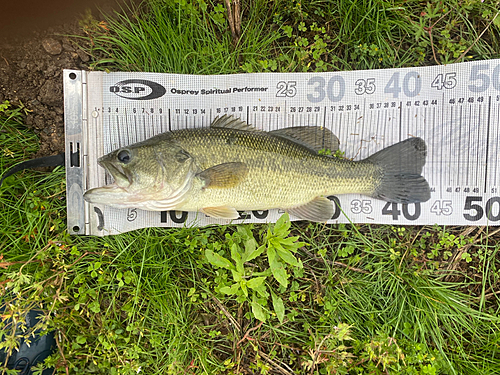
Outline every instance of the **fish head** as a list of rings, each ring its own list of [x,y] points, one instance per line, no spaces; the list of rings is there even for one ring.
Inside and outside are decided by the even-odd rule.
[[[156,144],[148,144],[144,142],[118,149],[102,157],[98,161],[99,165],[108,171],[114,179],[114,183],[87,191],[84,196],[86,202],[124,208],[128,207],[143,208],[148,208],[148,202],[168,200],[174,197],[182,198],[178,195],[185,193],[188,186],[195,173],[195,165],[194,158],[185,150],[173,142],[164,141]]]

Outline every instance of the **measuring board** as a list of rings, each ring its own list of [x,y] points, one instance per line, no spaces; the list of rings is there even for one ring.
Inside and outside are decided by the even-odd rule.
[[[500,136],[500,60],[488,60],[440,66],[343,72],[305,73],[269,73],[208,76],[123,72],[111,73],[64,70],[68,229],[71,234],[109,235],[144,227],[227,224],[228,220],[214,219],[197,212],[153,212],[130,208],[122,209],[90,204],[83,200],[83,193],[89,189],[111,183],[113,179],[96,163],[99,157],[121,147],[143,140],[160,133],[183,128],[206,127],[218,116],[230,114],[266,131],[295,126],[322,125],[338,136],[341,150],[346,158],[360,160],[388,146],[413,136],[423,137],[427,145],[427,161],[422,173],[431,186],[431,199],[424,203],[404,205],[385,202],[357,194],[330,196],[335,211],[330,223],[440,224],[445,225],[500,225],[500,168],[499,164]],[[283,213],[278,210],[243,212],[233,223],[275,221]]]

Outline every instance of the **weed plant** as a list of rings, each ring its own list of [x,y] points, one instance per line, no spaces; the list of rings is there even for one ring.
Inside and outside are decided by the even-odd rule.
[[[225,74],[241,72],[280,71],[284,72],[368,69],[441,64],[499,57],[500,48],[500,19],[497,1],[433,1],[426,3],[412,0],[380,1],[355,1],[349,0],[325,1],[275,0],[271,1],[255,0],[242,3],[242,35],[237,45],[233,47],[223,2],[199,0],[166,1],[150,0],[138,9],[130,9],[98,23],[90,14],[80,22],[89,37],[84,44],[94,59],[93,67],[97,69],[130,70],[177,73],[204,74]]]
[[[260,0],[251,7],[242,30],[242,35],[236,47],[232,47],[231,35],[227,32],[228,24],[223,3],[214,4],[203,1],[166,1],[152,0],[139,9],[129,9],[130,16],[125,13],[119,13],[103,22],[97,22],[90,14],[80,22],[88,37],[88,50],[95,58],[94,68],[110,68],[124,70],[194,74],[217,74],[241,72],[241,60],[262,60],[273,48],[279,33],[263,25],[272,23],[271,15],[276,11],[275,4]]]
[[[0,348],[12,353],[22,338],[32,340],[32,332],[14,328],[13,321],[21,328],[26,310],[37,308],[44,313],[36,328],[56,332],[57,350],[45,363],[61,374],[477,374],[497,374],[500,367],[499,300],[500,273],[499,232],[495,228],[417,227],[291,223],[285,215],[275,225],[250,225],[171,229],[146,229],[107,238],[72,237],[66,234],[64,170],[59,168],[50,173],[26,171],[6,179],[0,190],[1,227],[0,232]],[[204,74],[264,71],[314,71],[420,65],[495,57],[498,52],[498,5],[492,2],[338,1],[256,1],[243,4],[243,34],[236,47],[232,43],[222,2],[156,0],[99,23],[89,16],[81,22],[88,36],[84,42],[94,58],[94,68]],[[6,102],[0,109],[0,171],[36,152],[36,137],[22,125],[22,109],[11,109]]]

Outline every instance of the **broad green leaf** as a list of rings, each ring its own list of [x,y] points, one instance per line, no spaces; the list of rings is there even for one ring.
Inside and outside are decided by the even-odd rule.
[[[223,268],[230,269],[234,269],[234,267],[230,261],[217,253],[215,253],[212,251],[207,249],[205,252],[205,255],[207,259],[212,265]]]
[[[240,282],[242,280],[243,276],[243,274],[239,273],[237,270],[233,269],[230,271],[232,272],[233,280],[236,282]]]
[[[269,298],[269,294],[267,291],[266,284],[264,283],[259,286],[255,288],[253,288],[254,292],[255,292],[261,297],[267,300]]]
[[[252,276],[256,277],[259,276],[271,276],[272,274],[270,268],[266,268],[264,271],[260,272],[254,272],[253,271]]]
[[[270,239],[269,238],[269,243],[275,248],[282,248],[281,243],[281,242],[283,239],[275,237]]]
[[[239,225],[237,228],[238,233],[245,239],[253,238],[253,235],[249,226],[245,225]]]
[[[230,295],[234,293],[231,292],[231,287],[227,286],[225,286],[221,288],[218,290],[222,293]]]
[[[276,259],[276,251],[273,246],[269,246],[267,251],[267,255],[269,264],[273,263]]]
[[[291,237],[287,237],[282,240],[282,243],[291,244],[295,243],[300,237],[298,236],[289,236]]]
[[[266,247],[267,246],[263,245],[259,247],[255,249],[255,248],[245,256],[245,261],[250,261],[256,258],[262,254],[266,248]],[[244,253],[247,254],[247,251]],[[255,240],[254,241],[255,243]]]
[[[496,15],[493,21],[493,24],[499,28],[500,28],[500,15]]]
[[[252,289],[255,289],[259,287],[264,282],[265,278],[266,277],[255,277],[247,281],[247,286]]]
[[[92,301],[88,306],[88,307],[92,312],[96,313],[96,314],[100,312],[100,307],[99,302],[95,301]]]
[[[280,242],[281,246],[285,247],[289,247],[291,251],[295,251],[299,248],[306,245],[306,243],[304,242],[297,242],[297,241],[299,238],[299,236],[294,236],[296,237],[289,237],[282,239],[280,239]]]
[[[249,260],[249,256],[255,252],[257,245],[255,239],[251,238],[252,239],[247,239],[244,243],[245,251],[242,257],[243,258],[243,262],[245,262]]]
[[[288,213],[284,213],[277,221],[274,227],[274,234],[281,237],[284,237],[288,232],[291,224]]]
[[[266,315],[264,310],[260,304],[258,303],[257,299],[254,294],[253,297],[251,304],[252,306],[252,311],[256,319],[257,319],[264,322],[266,321]]]
[[[234,283],[231,287],[227,286],[220,288],[220,292],[225,294],[232,295],[236,294],[239,288],[240,288],[240,284],[238,283]]]
[[[234,260],[236,264],[236,268],[239,273],[243,275],[244,273],[243,261],[239,252],[239,247],[237,244],[233,244],[231,247],[231,256],[233,260]]]
[[[298,260],[297,259],[289,250],[281,248],[276,248],[277,253],[282,260],[287,263],[293,266],[298,266],[299,264]]]
[[[279,249],[286,249],[293,252],[296,252],[298,248],[299,248],[306,245],[306,243],[304,242],[296,242],[296,240],[300,237],[294,237],[280,238],[274,237],[276,238],[272,238],[268,241],[275,247]]]
[[[76,342],[79,344],[85,344],[87,340],[85,336],[81,335],[78,335],[76,338]]]
[[[247,281],[243,279],[240,282],[240,286],[245,296],[245,297],[249,297],[248,296]]]
[[[288,285],[288,275],[285,268],[283,263],[277,258],[276,251],[273,247],[269,247],[267,252],[268,256],[269,263],[272,273],[275,278],[280,284],[286,288]]]
[[[276,262],[277,264],[272,269],[273,275],[278,282],[284,287],[287,288],[288,284],[288,280],[287,280],[289,276],[282,262],[278,261]]]
[[[283,323],[284,318],[285,314],[285,309],[284,304],[282,298],[276,295],[275,293],[271,292],[272,295],[273,307],[280,322],[281,323]]]

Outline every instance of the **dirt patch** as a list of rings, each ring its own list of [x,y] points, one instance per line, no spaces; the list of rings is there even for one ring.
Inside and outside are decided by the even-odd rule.
[[[41,146],[37,156],[43,156],[63,152],[64,148],[63,94],[62,85],[62,69],[86,69],[87,67],[84,60],[88,60],[68,39],[57,34],[68,34],[68,30],[78,31],[76,25],[66,25],[58,28],[34,33],[32,38],[11,38],[0,43],[0,102],[8,100],[15,105],[20,105],[26,108],[26,124],[34,129],[40,138]]]
[[[84,14],[90,12],[95,19],[100,20],[103,13],[110,14],[117,9],[127,9],[129,3],[139,3],[135,0],[69,0],[48,0],[42,3],[36,0],[19,0],[17,4],[11,3],[0,15],[0,104],[7,99],[13,105],[24,107],[25,123],[34,130],[40,139],[40,148],[35,157],[50,155],[64,152],[65,143],[64,136],[63,91],[62,73],[64,69],[88,69],[89,57],[77,44],[75,36],[85,35],[78,23]]]
[[[63,35],[74,35],[81,34],[77,22],[75,22],[48,29],[44,31],[36,31],[29,37],[14,37],[4,38],[0,43],[0,101],[9,100],[12,104],[23,106],[26,118],[24,122],[40,136],[40,149],[36,156],[43,156],[64,152],[63,90],[62,85],[62,75],[63,69],[87,69],[88,56]]]

